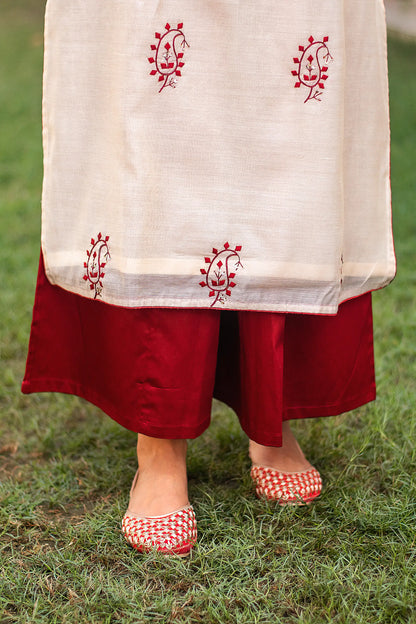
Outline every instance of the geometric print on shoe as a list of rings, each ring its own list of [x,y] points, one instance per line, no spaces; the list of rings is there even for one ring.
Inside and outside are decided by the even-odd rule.
[[[164,554],[174,554],[182,556],[187,555],[195,544],[197,539],[197,530],[195,513],[191,505],[187,505],[186,507],[166,515],[153,517],[138,517],[127,511],[122,521],[122,533],[131,546],[141,552],[149,552],[154,549]]]
[[[322,481],[319,472],[314,468],[304,472],[281,472],[272,468],[261,466],[253,466],[251,469],[251,477],[256,487],[256,492],[259,497],[265,497],[269,500],[275,500],[281,505],[299,505],[308,504],[320,494],[322,489]]]

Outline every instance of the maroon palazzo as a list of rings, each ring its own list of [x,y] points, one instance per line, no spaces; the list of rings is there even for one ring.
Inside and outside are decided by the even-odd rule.
[[[371,293],[366,294],[341,304],[337,316],[330,316],[242,311],[222,311],[215,309],[122,308],[81,297],[50,284],[46,277],[41,256],[26,371],[22,387],[24,393],[51,391],[77,395],[96,405],[127,429],[160,438],[195,438],[209,426],[212,396],[230,405],[236,412],[243,429],[250,438],[263,445],[281,446],[283,420],[336,415],[358,407],[375,399],[375,389]]]

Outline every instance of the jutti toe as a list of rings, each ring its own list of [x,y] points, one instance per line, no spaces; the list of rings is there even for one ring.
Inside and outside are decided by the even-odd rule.
[[[178,510],[165,515],[150,517],[140,517],[127,510],[122,521],[122,533],[129,544],[140,552],[149,552],[155,550],[163,554],[184,556],[188,555],[195,544],[197,539],[197,529],[195,513],[190,504]]]
[[[269,500],[274,500],[281,505],[301,505],[308,504],[320,495],[322,488],[322,480],[319,472],[314,467],[307,471],[299,472],[282,472],[269,467],[256,465],[251,468],[251,477],[256,487],[256,493],[259,498],[265,497]]]

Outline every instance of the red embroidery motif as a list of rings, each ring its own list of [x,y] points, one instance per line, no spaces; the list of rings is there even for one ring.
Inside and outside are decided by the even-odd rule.
[[[231,296],[232,290],[237,284],[233,280],[239,267],[242,267],[239,253],[243,247],[237,245],[234,250],[230,248],[229,242],[226,242],[222,250],[213,249],[214,258],[205,257],[205,263],[210,265],[207,269],[201,268],[201,274],[205,276],[205,281],[200,281],[200,287],[209,287],[209,297],[216,297],[210,307],[214,307],[217,302],[225,304],[226,298]]]
[[[90,290],[94,292],[94,299],[102,296],[103,285],[102,280],[104,278],[105,274],[103,270],[111,256],[110,255],[108,245],[109,236],[106,236],[103,240],[101,232],[99,233],[96,242],[92,237],[91,242],[91,248],[86,251],[88,258],[87,262],[84,262],[84,268],[87,270],[83,277],[85,281],[90,283]]]
[[[177,77],[181,76],[181,69],[184,65],[183,57],[185,46],[189,47],[182,29],[184,23],[179,23],[176,28],[172,28],[168,22],[165,26],[167,32],[163,34],[156,32],[155,37],[158,41],[157,45],[153,44],[150,47],[155,53],[154,57],[148,57],[149,63],[155,64],[155,68],[150,72],[150,75],[158,75],[158,81],[163,83],[158,93],[168,86],[175,88],[177,83]],[[183,51],[178,51],[179,47]]]
[[[333,58],[330,53],[327,44],[329,37],[324,37],[321,41],[317,41],[311,36],[307,47],[303,46],[299,46],[299,51],[303,53],[300,58],[296,57],[293,58],[294,63],[299,67],[292,71],[292,75],[297,77],[298,81],[294,84],[295,88],[299,88],[303,85],[309,89],[309,93],[304,102],[305,103],[313,99],[321,101],[320,97],[325,87],[325,82],[328,78],[327,72],[328,68],[327,63]]]

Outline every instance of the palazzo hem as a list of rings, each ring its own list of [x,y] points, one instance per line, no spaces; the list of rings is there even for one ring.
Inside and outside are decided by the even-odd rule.
[[[92,391],[86,389],[81,385],[64,380],[52,379],[36,379],[34,380],[24,380],[22,384],[22,393],[27,395],[35,393],[54,392],[76,396],[89,402],[101,410],[119,424],[130,431],[152,437],[168,439],[194,439],[200,436],[210,426],[211,418],[207,419],[191,427],[157,427],[149,425],[134,418],[134,424],[129,422],[125,414],[120,414],[115,405]],[[354,410],[377,399],[375,386],[369,392],[336,404],[317,406],[302,406],[286,408],[282,416],[282,421],[335,416]],[[269,431],[253,430],[241,423],[242,428],[248,437],[260,444],[271,446],[280,446],[282,442],[282,436],[271,436]]]
[[[198,437],[209,427],[210,419],[206,419],[200,424],[196,424],[192,427],[158,427],[147,425],[143,422],[137,422],[137,417],[134,418],[135,424],[130,423],[125,414],[120,414],[114,404],[106,400],[91,390],[87,390],[81,385],[63,380],[47,379],[23,380],[21,389],[23,394],[46,393],[53,392],[76,396],[89,402],[101,410],[116,422],[132,432],[139,433],[152,437],[168,439],[193,439]]]

